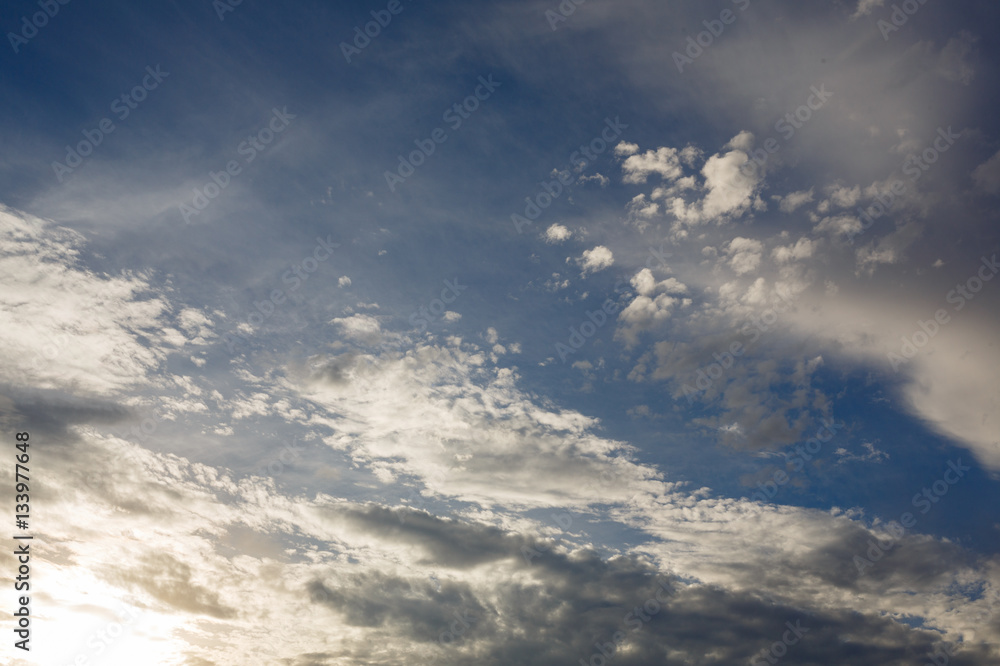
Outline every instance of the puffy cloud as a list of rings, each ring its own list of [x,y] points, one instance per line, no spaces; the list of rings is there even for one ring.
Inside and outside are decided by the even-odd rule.
[[[861,221],[855,216],[848,214],[842,214],[834,216],[825,217],[817,221],[812,230],[818,233],[827,233],[831,235],[848,237],[849,238],[859,233],[862,229]]]
[[[756,172],[742,168],[748,156],[740,150],[734,150],[722,155],[716,155],[709,158],[702,170],[708,192],[702,203],[701,214],[703,219],[709,220],[725,216],[737,216],[748,210],[754,202],[754,194],[760,182],[760,177]]]
[[[758,268],[763,250],[763,244],[758,240],[742,237],[736,237],[729,242],[726,247],[726,252],[729,257],[729,264],[733,271],[741,275],[754,271]]]
[[[772,256],[777,264],[782,264],[794,261],[798,261],[812,257],[817,246],[817,242],[804,237],[798,240],[794,245],[777,247],[772,250]]]
[[[654,201],[649,201],[644,194],[640,193],[634,197],[627,205],[627,209],[631,217],[638,221],[638,223],[644,227],[648,225],[647,221],[657,216],[659,212],[659,204]]]
[[[597,246],[589,250],[585,250],[577,262],[582,268],[582,274],[585,276],[590,273],[598,272],[611,266],[615,263],[612,251],[605,246]]]
[[[649,196],[642,194],[634,196],[628,207],[632,218],[639,221],[636,225],[641,232],[649,227],[648,221],[659,214],[660,208],[656,201],[663,200],[663,213],[676,219],[672,229],[674,239],[686,238],[685,227],[713,221],[721,224],[752,209],[763,210],[767,207],[757,194],[764,179],[761,169],[748,168],[747,152],[753,144],[753,134],[743,130],[723,146],[732,150],[709,157],[701,169],[702,184],[693,176],[682,177],[681,161],[691,167],[703,154],[700,149],[690,145],[680,151],[674,148],[664,147],[631,156],[622,164],[625,183],[645,183],[649,174],[658,172],[670,185],[656,187]]]
[[[636,144],[623,141],[616,145],[614,149],[615,155],[620,157],[634,155],[639,151],[639,146]]]
[[[568,228],[559,224],[554,224],[549,226],[544,235],[546,242],[554,244],[568,240],[573,235]]]
[[[640,334],[655,327],[670,317],[672,311],[676,305],[691,302],[681,297],[688,292],[688,288],[673,277],[657,282],[649,268],[643,268],[630,280],[637,293],[636,297],[620,312],[618,318],[619,326],[615,334],[616,339],[623,339],[627,348],[635,347]]]
[[[622,164],[624,175],[623,182],[628,183],[645,183],[649,175],[658,174],[665,180],[673,180],[679,178],[683,173],[681,168],[677,149],[662,147],[655,150],[649,150],[644,153],[631,155]]]
[[[349,317],[332,319],[329,323],[335,325],[347,339],[370,344],[378,342],[382,337],[381,326],[375,317],[365,314],[355,314]]]
[[[791,213],[807,203],[813,202],[813,188],[809,190],[794,192],[788,194],[783,197],[779,196],[779,211],[786,213]]]
[[[745,130],[743,130],[731,139],[724,147],[749,153],[754,144],[754,137],[753,133]]]
[[[829,193],[830,201],[837,206],[841,208],[847,208],[855,206],[861,197],[861,188],[856,185],[850,188],[842,186],[838,186],[831,189]]]

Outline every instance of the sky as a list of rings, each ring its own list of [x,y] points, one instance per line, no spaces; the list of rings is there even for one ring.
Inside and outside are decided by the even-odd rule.
[[[10,523],[1,553],[3,664],[24,665],[329,666],[480,665],[975,665],[1000,663],[1000,232],[1000,162],[998,5],[987,0],[707,0],[703,2],[583,1],[265,3],[258,0],[172,0],[160,3],[11,0],[0,11],[0,366],[1,476]],[[16,456],[27,453],[30,524],[15,527]],[[19,648],[15,614],[28,594],[29,641]],[[15,588],[22,544],[31,544],[28,589]]]

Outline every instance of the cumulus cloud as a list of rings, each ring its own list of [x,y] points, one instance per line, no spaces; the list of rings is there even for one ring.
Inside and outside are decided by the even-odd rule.
[[[791,213],[807,203],[813,202],[813,188],[809,190],[794,192],[788,194],[784,196],[775,197],[779,200],[779,210],[784,213]]]
[[[582,273],[585,277],[588,274],[597,272],[607,268],[614,264],[614,258],[611,250],[604,246],[597,246],[589,250],[585,250],[580,258],[577,259],[577,263],[583,268]]]
[[[726,215],[737,215],[748,210],[753,203],[753,197],[759,183],[759,177],[753,173],[741,168],[746,162],[746,154],[739,150],[734,150],[722,155],[716,155],[709,158],[702,171],[708,193],[703,200],[701,213],[703,218],[710,219]]]
[[[381,327],[377,319],[371,315],[361,314],[355,314],[349,317],[335,318],[328,322],[337,327],[346,338],[355,341],[370,344],[378,342],[382,337]]]
[[[747,167],[748,157],[743,148],[749,149],[754,135],[743,130],[725,145],[732,150],[709,157],[701,169],[702,183],[698,183],[693,177],[681,178],[680,161],[676,149],[662,148],[628,159],[637,159],[636,164],[650,164],[657,155],[660,163],[670,163],[671,169],[664,167],[663,172],[669,172],[672,183],[669,188],[659,187],[652,193],[652,199],[662,199],[665,214],[676,219],[672,228],[675,238],[684,238],[687,233],[683,228],[709,222],[724,223],[751,210],[763,210],[767,207],[757,194],[764,179],[762,170]],[[626,171],[625,182],[643,183],[649,171],[640,169],[629,171],[627,159],[622,168]],[[687,164],[700,157],[701,151],[688,146],[680,155]]]
[[[724,147],[748,153],[754,144],[754,137],[753,133],[745,130],[743,130],[729,141]]]
[[[677,150],[669,147],[662,147],[655,150],[649,150],[644,153],[631,155],[623,162],[622,167],[624,173],[623,182],[628,183],[645,183],[651,174],[659,174],[663,180],[673,180],[679,178],[683,173],[681,168]]]
[[[804,237],[798,240],[794,245],[777,247],[772,250],[772,256],[777,264],[784,264],[793,261],[798,261],[812,257],[817,245],[817,242]]]
[[[614,150],[615,156],[628,156],[636,154],[639,150],[639,146],[636,144],[623,141],[616,145]]]
[[[640,334],[655,327],[669,318],[675,306],[689,304],[691,299],[682,298],[688,291],[688,287],[672,277],[658,282],[649,268],[643,268],[630,281],[637,294],[635,298],[620,312],[618,318],[619,326],[614,337],[625,341],[626,348],[634,347],[638,342]]]
[[[740,275],[755,271],[759,266],[764,244],[757,240],[743,237],[736,237],[729,242],[726,247],[726,252],[729,257],[729,265],[732,270]]]
[[[563,242],[569,239],[572,235],[571,231],[565,226],[558,224],[554,224],[549,226],[544,235],[546,242],[554,244]]]

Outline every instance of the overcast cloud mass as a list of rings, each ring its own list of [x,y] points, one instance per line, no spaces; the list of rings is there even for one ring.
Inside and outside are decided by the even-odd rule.
[[[4,5],[0,121],[0,472],[7,532],[0,552],[2,664],[234,666],[571,665],[983,665],[1000,663],[1000,129],[999,6],[991,0],[708,0],[701,2],[563,0],[468,3],[185,0],[151,3],[13,0]],[[29,433],[30,526],[15,527],[17,433]],[[19,546],[30,542],[30,590],[16,591]],[[17,608],[30,595],[30,641],[19,646]]]

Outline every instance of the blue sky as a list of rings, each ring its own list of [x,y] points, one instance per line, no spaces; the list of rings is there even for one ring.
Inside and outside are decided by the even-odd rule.
[[[482,5],[410,2],[274,5],[204,1],[157,4],[10,2],[4,9],[0,174],[0,363],[4,433],[31,432],[36,475],[32,654],[7,646],[14,664],[152,663],[194,666],[237,664],[602,664],[865,664],[992,663],[999,658],[1000,484],[997,214],[1000,174],[994,3],[784,2],[505,2]],[[651,599],[647,620],[626,614]]]

